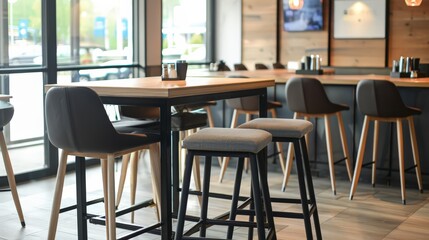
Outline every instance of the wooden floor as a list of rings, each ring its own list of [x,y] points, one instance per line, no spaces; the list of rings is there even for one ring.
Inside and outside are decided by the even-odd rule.
[[[416,189],[407,188],[407,206],[401,204],[399,187],[390,187],[378,185],[374,189],[368,184],[360,183],[353,201],[348,200],[350,182],[343,180],[337,180],[337,196],[332,195],[329,179],[325,178],[314,178],[323,238],[332,239],[429,239],[429,193],[420,194]],[[6,192],[0,193],[0,239],[46,239],[54,184],[53,178],[21,184],[18,187],[27,226],[21,229],[10,194]],[[281,219],[275,219],[278,239],[305,239],[303,220]],[[76,239],[76,228],[75,211],[60,214],[57,238],[63,240]],[[298,192],[296,174],[292,176],[286,192],[281,192],[281,173],[269,173],[269,179],[272,196],[281,196],[298,197]],[[92,167],[88,172],[88,199],[98,198],[102,195],[101,188],[101,175],[99,167]],[[140,165],[139,180],[137,199],[145,199],[151,196],[151,186],[148,180],[147,165],[143,160]],[[228,193],[232,190],[233,168],[229,168],[222,184],[217,182],[218,168],[214,166],[211,189],[215,191]],[[65,184],[65,188],[62,206],[73,204],[75,200],[74,174],[68,174]],[[136,224],[147,224],[155,222],[154,208],[139,210],[136,214]],[[209,216],[217,215],[227,209],[229,205],[228,201],[214,199],[210,204]],[[104,226],[89,224],[89,239],[105,239]],[[209,237],[217,238],[224,237],[225,227],[213,227],[208,232]],[[199,205],[196,197],[191,197],[188,209],[188,213],[198,213]],[[274,209],[279,210],[284,209],[300,211],[300,205],[274,204]],[[247,229],[239,228],[235,231],[234,239],[247,239]],[[100,203],[89,208],[88,213],[103,214],[103,207]],[[245,184],[243,188],[243,194],[248,193],[250,176],[244,174]],[[128,206],[129,191],[126,187],[122,206]],[[145,235],[134,239],[161,239],[156,235]],[[130,217],[126,214],[120,219],[127,222]],[[128,231],[118,230],[118,237]]]

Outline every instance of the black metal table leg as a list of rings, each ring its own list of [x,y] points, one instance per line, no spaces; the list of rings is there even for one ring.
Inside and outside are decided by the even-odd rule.
[[[84,240],[88,239],[87,228],[87,221],[86,192],[86,185],[85,162],[85,158],[81,157],[76,157],[75,166],[76,164],[76,177],[77,211],[77,217],[78,239],[80,240]]]

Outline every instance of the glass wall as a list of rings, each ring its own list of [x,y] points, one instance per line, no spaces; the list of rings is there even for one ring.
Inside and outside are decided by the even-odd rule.
[[[0,94],[12,95],[10,102],[15,106],[15,114],[10,123],[4,130],[13,165],[18,181],[41,177],[55,173],[57,164],[56,151],[49,144],[44,128],[44,84],[49,83],[61,83],[83,81],[90,81],[136,77],[144,75],[144,69],[137,61],[138,49],[134,42],[137,38],[137,31],[144,30],[144,26],[135,27],[139,17],[138,4],[144,4],[144,0],[58,0],[54,1],[42,0],[5,0],[0,2]],[[192,0],[163,0],[163,51],[164,59],[184,59],[190,62],[204,63],[209,62],[208,46],[209,42],[207,7],[210,1]],[[0,163],[0,185],[6,185],[4,167]],[[54,59],[49,59],[51,49],[56,49],[56,65]],[[55,22],[56,29],[48,29],[47,24]]]
[[[208,32],[209,26],[207,8],[209,1],[201,0],[163,0],[162,42],[162,52],[163,62],[171,62],[180,59],[186,60],[187,62],[202,63],[210,62],[208,51],[209,36]]]

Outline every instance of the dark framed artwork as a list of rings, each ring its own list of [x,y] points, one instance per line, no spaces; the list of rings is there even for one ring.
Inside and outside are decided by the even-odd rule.
[[[323,29],[323,0],[283,0],[284,30],[292,32],[309,31],[317,31]]]

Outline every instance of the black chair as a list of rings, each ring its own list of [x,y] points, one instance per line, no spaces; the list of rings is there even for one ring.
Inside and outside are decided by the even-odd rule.
[[[257,116],[259,115],[259,96],[250,96],[248,97],[237,98],[231,99],[227,99],[226,102],[227,106],[233,109],[233,113],[230,127],[233,128],[237,127],[238,123],[238,119],[240,114],[245,114],[246,118],[246,122],[251,120],[252,115]],[[275,101],[267,101],[267,109],[271,114],[272,118],[276,118],[277,116],[276,108],[282,108],[282,103]],[[219,177],[219,182],[222,182],[225,173],[229,163],[230,158],[226,157],[223,161]],[[284,170],[284,156],[282,148],[281,143],[276,143],[278,153],[282,170]],[[249,78],[244,76],[239,76],[228,76],[231,78]],[[245,166],[247,171],[247,163]]]
[[[357,103],[360,111],[365,115],[356,163],[350,194],[350,200],[352,200],[357,187],[358,182],[362,167],[368,130],[370,121],[374,121],[374,140],[372,166],[372,183],[375,187],[376,158],[377,156],[379,122],[387,122],[396,123],[397,131],[398,149],[402,202],[406,205],[404,155],[403,138],[402,121],[405,120],[408,122],[414,160],[414,166],[417,178],[419,190],[423,191],[419,156],[413,116],[422,113],[419,109],[408,107],[404,104],[400,95],[396,87],[392,82],[383,80],[363,80],[358,83],[356,95],[357,99]]]
[[[240,63],[236,64],[234,64],[234,70],[237,71],[244,71],[248,70],[246,66],[244,64]]]
[[[255,69],[258,70],[264,70],[269,69],[265,64],[259,63],[255,63]]]
[[[103,184],[106,209],[106,234],[108,239],[116,239],[115,200],[114,161],[116,157],[143,149],[159,142],[159,136],[155,135],[147,136],[148,135],[121,134],[117,132],[110,121],[98,96],[93,90],[83,87],[74,87],[66,88],[54,87],[49,90],[46,95],[45,108],[47,132],[49,139],[54,146],[62,150],[61,157],[59,163],[53,203],[51,213],[48,239],[55,239],[56,231],[60,209],[65,174],[68,156],[100,158],[103,172],[108,174],[103,177]]]
[[[286,68],[283,64],[276,62],[277,63],[273,63],[273,69],[286,69]]]
[[[331,183],[333,193],[336,194],[336,189],[334,164],[331,134],[330,121],[330,116],[334,115],[337,116],[344,158],[338,161],[345,161],[349,178],[351,180],[352,176],[351,157],[349,153],[341,111],[349,110],[348,106],[332,103],[329,99],[320,81],[314,78],[293,78],[287,81],[285,89],[286,100],[288,108],[294,113],[295,111],[294,118],[303,117],[307,120],[311,118],[323,118],[325,123],[326,140]],[[282,190],[284,190],[287,184],[291,168],[292,167],[293,151],[292,145],[290,143],[286,162],[285,179]]]
[[[11,193],[22,227],[25,227],[25,222],[20,202],[16,186],[15,178],[7,147],[4,136],[3,131],[4,126],[8,124],[11,120],[13,116],[14,112],[14,108],[12,104],[8,103],[9,102],[0,101],[0,145],[4,163],[7,177]]]

